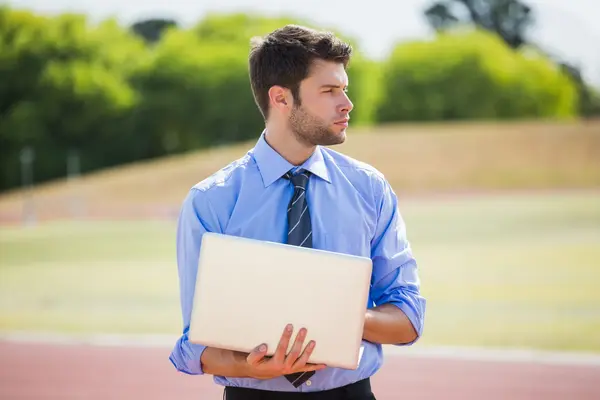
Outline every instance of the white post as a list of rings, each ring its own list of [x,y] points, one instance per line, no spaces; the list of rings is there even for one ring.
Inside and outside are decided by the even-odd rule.
[[[80,158],[78,150],[72,150],[68,152],[67,161],[67,179],[71,190],[70,213],[73,217],[80,217],[82,214],[82,200],[79,192],[77,183],[78,183],[80,175]]]
[[[34,225],[36,221],[33,197],[33,164],[35,157],[35,153],[33,147],[27,146],[21,150],[20,157],[22,185],[24,195],[23,208],[23,214],[22,216],[24,225],[29,226]]]

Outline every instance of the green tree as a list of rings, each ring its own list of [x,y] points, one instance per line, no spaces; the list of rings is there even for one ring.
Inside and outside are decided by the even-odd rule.
[[[210,13],[193,27],[192,30],[202,42],[220,43],[230,45],[239,46],[243,49],[248,49],[251,38],[255,36],[261,36],[288,24],[295,24],[307,26],[312,26],[308,21],[288,16],[274,17],[266,17],[258,14],[240,13]]]
[[[435,0],[432,5],[425,10],[425,15],[430,25],[439,32],[448,30],[458,25],[473,24],[479,28],[498,34],[510,48],[517,49],[528,43],[526,36],[527,30],[533,26],[533,19],[531,7],[519,0]]]
[[[5,7],[0,10],[0,75],[4,77],[0,85],[0,158],[1,167],[0,188],[13,187],[19,183],[18,154],[23,146],[31,146],[36,152],[35,176],[40,181],[66,175],[65,161],[67,152],[76,148],[84,153],[83,169],[91,169],[117,163],[109,157],[116,144],[109,144],[111,138],[118,138],[126,125],[127,115],[134,109],[137,99],[127,80],[143,57],[138,56],[145,47],[141,41],[137,42],[120,29],[113,20],[92,28],[83,16],[66,14],[55,17],[41,17],[27,11],[12,10]]]
[[[430,26],[438,32],[444,32],[460,26],[470,25],[497,34],[509,46],[514,49],[519,49],[523,47],[538,47],[537,51],[542,52],[557,65],[561,68],[566,75],[573,81],[578,92],[579,114],[585,116],[598,115],[595,111],[593,90],[582,78],[580,69],[568,61],[553,57],[548,53],[530,41],[527,37],[527,32],[533,25],[535,21],[532,8],[520,0],[436,0],[423,12]]]
[[[83,15],[65,14],[54,17],[36,15],[30,12],[1,7],[0,12],[0,72],[4,78],[0,83],[0,190],[19,185],[19,153],[25,147],[32,147],[36,153],[35,174],[36,182],[62,177],[66,174],[66,156],[72,150],[78,150],[82,157],[82,172],[133,161],[220,144],[255,138],[264,123],[252,97],[248,73],[248,56],[251,38],[290,23],[311,24],[291,18],[268,18],[255,15],[231,14],[212,14],[187,31],[162,20],[143,21],[128,28],[121,27],[113,19],[92,25]],[[379,75],[377,65],[356,51],[350,70],[350,92],[357,109],[353,114],[353,123],[369,120],[373,113],[372,100],[378,92],[367,78]]]
[[[525,55],[510,48],[495,35],[485,31],[441,34],[431,41],[418,41],[406,43],[397,46],[383,68],[384,89],[376,110],[377,121],[383,122],[415,120],[420,121],[432,121],[470,119],[496,119],[542,117],[572,117],[577,104],[574,87],[569,79],[542,55],[533,53]]]
[[[132,32],[145,40],[149,44],[154,44],[160,41],[165,31],[172,28],[177,28],[178,26],[176,21],[171,19],[148,19],[146,20],[142,20],[132,24],[131,29]]]
[[[135,76],[133,81],[143,100],[136,114],[136,128],[146,134],[145,141],[138,146],[145,156],[153,157],[169,153],[205,147],[220,143],[228,143],[256,136],[262,125],[262,119],[251,94],[247,70],[247,52],[235,45],[226,46],[218,42],[202,41],[191,31],[169,31],[154,50],[151,64]]]

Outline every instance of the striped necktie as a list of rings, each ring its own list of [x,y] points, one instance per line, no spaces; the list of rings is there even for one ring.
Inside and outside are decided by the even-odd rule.
[[[290,180],[294,187],[294,192],[287,209],[288,227],[287,244],[294,245],[312,248],[312,232],[310,214],[306,197],[306,189],[311,173],[301,168],[298,173],[293,175],[289,172],[284,175],[285,178]],[[314,370],[307,372],[300,372],[286,375],[286,378],[297,388],[309,379],[314,374]]]

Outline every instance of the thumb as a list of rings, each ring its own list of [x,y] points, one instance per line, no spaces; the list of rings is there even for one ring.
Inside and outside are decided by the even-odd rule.
[[[266,344],[262,344],[256,348],[251,352],[249,354],[247,357],[247,362],[251,365],[255,365],[261,361],[264,357],[267,351],[267,346]]]

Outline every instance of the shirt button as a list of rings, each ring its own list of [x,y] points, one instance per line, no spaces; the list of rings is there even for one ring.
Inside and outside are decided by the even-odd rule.
[[[306,383],[307,386],[311,386],[312,382],[309,380],[307,380]]]

